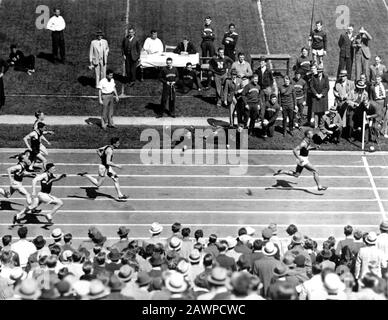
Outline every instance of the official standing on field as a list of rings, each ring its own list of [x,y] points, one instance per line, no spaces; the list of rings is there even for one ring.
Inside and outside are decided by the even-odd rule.
[[[125,37],[122,42],[122,54],[125,61],[125,65],[126,75],[129,81],[129,85],[132,86],[135,84],[136,78],[136,69],[139,62],[141,51],[141,46],[138,40],[135,35],[135,29],[131,26],[128,31],[128,36]]]
[[[107,40],[103,39],[103,32],[100,30],[95,33],[97,38],[91,42],[90,49],[89,57],[90,63],[90,69],[94,68],[95,72],[96,80],[96,89],[100,81],[100,80],[106,77],[106,69],[108,56],[109,52],[109,48]]]
[[[339,63],[337,75],[338,77],[342,70],[347,70],[348,75],[348,79],[351,79],[352,73],[352,69],[354,53],[353,48],[354,41],[354,37],[353,32],[354,28],[353,24],[350,24],[347,29],[347,32],[341,35],[338,42],[338,45],[340,49]]]
[[[100,82],[98,86],[99,92],[99,102],[103,107],[102,109],[101,126],[103,130],[106,130],[107,126],[111,128],[116,128],[113,122],[114,100],[119,103],[119,98],[117,92],[115,82],[113,78],[114,74],[112,70],[107,70],[106,78],[103,78]]]
[[[8,69],[8,65],[4,59],[0,58],[0,111],[5,104],[5,98],[4,83],[3,81],[4,75]]]
[[[60,9],[56,8],[54,10],[54,15],[49,20],[46,28],[52,32],[52,47],[54,62],[57,60],[62,63],[66,62],[65,61],[65,46],[64,31],[66,27],[66,24],[64,19],[61,15]],[[58,55],[58,49],[60,54],[60,58]]]
[[[175,119],[175,100],[176,98],[175,85],[179,78],[178,70],[172,66],[173,61],[172,58],[167,58],[166,62],[167,66],[163,67],[160,73],[160,80],[163,84],[162,96],[161,101],[161,106],[157,116],[157,118],[162,118],[165,110],[167,110],[167,103],[169,103],[169,115]]]

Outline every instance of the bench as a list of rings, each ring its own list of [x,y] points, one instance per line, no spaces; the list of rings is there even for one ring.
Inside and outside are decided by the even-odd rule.
[[[251,61],[252,69],[254,69],[254,65],[255,61],[258,61],[262,59],[262,58],[267,59],[271,61],[282,61],[286,63],[286,67],[280,67],[272,68],[273,73],[274,72],[284,72],[288,75],[289,75],[290,69],[290,64],[291,56],[287,54],[251,54]]]

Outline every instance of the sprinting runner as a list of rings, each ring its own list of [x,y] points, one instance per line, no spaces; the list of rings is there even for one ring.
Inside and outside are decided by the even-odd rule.
[[[26,198],[27,205],[32,205],[32,200],[31,195],[25,188],[22,183],[24,177],[35,177],[35,174],[28,173],[28,170],[30,163],[29,157],[31,152],[27,151],[18,155],[18,163],[15,165],[7,169],[8,174],[10,183],[10,191],[5,196],[8,194],[10,196],[14,194],[17,191]]]
[[[121,169],[123,166],[113,163],[113,150],[119,147],[120,143],[119,138],[111,138],[111,144],[97,149],[97,153],[101,160],[101,164],[99,168],[98,178],[97,179],[93,177],[86,172],[78,173],[78,175],[87,178],[91,182],[97,187],[100,187],[107,176],[113,180],[118,196],[117,200],[124,200],[128,198],[127,196],[123,195],[120,189],[119,180],[118,176],[111,167]]]
[[[43,143],[43,142],[50,146],[51,144],[45,137],[44,135],[52,135],[55,133],[52,131],[48,131],[48,130],[43,132],[43,136],[41,138],[42,143],[41,144],[40,151],[44,156],[48,156],[48,152],[47,149]],[[42,111],[38,110],[35,114],[36,119],[33,126],[33,130],[38,130],[38,124],[44,122],[45,115]]]
[[[43,169],[45,169],[47,162],[46,158],[43,155],[41,151],[42,142],[41,141],[45,131],[45,125],[42,121],[37,124],[37,129],[35,129],[30,133],[24,137],[24,141],[27,147],[31,152],[31,158],[30,156],[31,163],[30,168],[31,172],[37,159],[41,161],[43,165]]]
[[[53,216],[63,205],[63,201],[55,196],[51,195],[52,185],[53,183],[62,179],[66,177],[66,174],[62,174],[58,177],[54,175],[56,169],[54,163],[48,163],[46,166],[45,172],[36,176],[32,182],[32,193],[33,201],[31,205],[27,207],[22,211],[14,216],[13,220],[13,224],[18,223],[20,220],[21,216],[30,212],[33,213],[42,203],[47,205],[52,204],[54,206],[50,212],[46,214],[46,218],[48,222],[51,226],[53,224],[52,220]],[[38,194],[36,191],[36,186],[39,181],[41,185],[41,190]]]
[[[308,128],[305,132],[305,136],[301,143],[297,147],[292,150],[297,160],[296,170],[294,171],[278,170],[274,175],[274,176],[282,174],[292,176],[298,178],[301,174],[304,168],[313,173],[314,179],[317,185],[318,191],[322,191],[327,190],[327,187],[320,184],[320,178],[318,172],[314,166],[309,162],[308,156],[310,150],[315,150],[319,148],[312,146],[313,130]]]

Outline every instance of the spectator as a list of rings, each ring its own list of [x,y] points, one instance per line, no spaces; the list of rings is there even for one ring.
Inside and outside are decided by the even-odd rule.
[[[376,293],[376,290],[378,285],[379,279],[375,274],[368,272],[362,277],[361,282],[360,291],[355,294],[355,298],[358,300],[386,300],[384,296],[380,294]]]
[[[112,70],[107,70],[106,77],[102,78],[98,84],[99,94],[99,102],[102,107],[101,128],[106,131],[107,126],[111,128],[116,128],[113,121],[114,107],[114,101],[119,102],[119,98],[117,93],[115,81],[113,80],[114,74]]]
[[[181,232],[182,234],[182,243],[181,256],[186,259],[188,259],[191,252],[193,248],[193,242],[190,238],[191,231],[190,228],[183,228]]]
[[[93,263],[93,274],[97,276],[101,273],[105,272],[106,270],[106,254],[103,252],[101,252],[96,255],[96,256]]]
[[[102,282],[101,280],[95,279],[97,280],[92,280],[90,283],[89,293],[88,296],[89,300],[100,300],[106,297],[110,294],[110,289],[106,287],[105,286]]]
[[[363,73],[367,74],[369,70],[369,61],[371,57],[371,51],[370,53],[369,43],[372,39],[372,37],[362,26],[359,31],[359,34],[355,37],[354,41],[355,57],[355,67],[356,79],[359,79],[360,74]]]
[[[188,285],[183,275],[177,272],[171,272],[167,278],[166,277],[165,285],[170,294],[169,300],[187,300],[185,294],[184,294],[188,287]]]
[[[121,252],[126,248],[127,248],[130,242],[128,238],[128,235],[130,231],[131,230],[125,227],[126,226],[122,226],[118,229],[117,233],[120,239],[120,240],[111,246],[111,249],[115,248],[120,252]]]
[[[10,235],[4,235],[2,238],[2,244],[3,246],[0,251],[0,255],[4,252],[6,251],[11,253],[12,257],[13,264],[16,266],[20,266],[19,257],[17,253],[11,250],[12,238],[12,236]]]
[[[305,263],[307,274],[309,277],[311,274],[311,269],[312,267],[311,258],[308,252],[304,249],[303,242],[303,236],[300,232],[296,232],[293,236],[291,246],[290,244],[289,249],[285,254],[285,255],[290,254],[294,255],[294,257],[301,255],[305,256]]]
[[[353,233],[353,227],[349,225],[348,225],[344,227],[344,231],[345,239],[338,242],[335,254],[338,256],[340,256],[343,248],[347,246],[351,247],[352,246],[354,242]]]
[[[203,235],[203,230],[201,229],[197,229],[199,230],[196,230],[194,234],[195,242],[198,243],[203,240],[204,234]]]
[[[41,293],[41,291],[39,288],[38,283],[36,280],[32,279],[24,279],[15,289],[15,296],[16,300],[36,300],[40,297]]]
[[[177,256],[182,257],[181,253],[182,245],[182,239],[176,237],[172,237],[168,245],[168,250],[175,252]]]
[[[193,66],[191,62],[187,62],[185,67],[182,72],[182,78],[178,81],[177,85],[180,89],[183,94],[186,94],[193,90],[195,85],[197,90],[200,92],[201,90],[201,85],[198,79],[198,78],[197,74],[195,70],[193,70]]]
[[[323,57],[326,56],[327,52],[327,37],[326,33],[321,29],[323,29],[323,25],[322,21],[318,20],[315,25],[316,27],[310,34],[309,41],[309,45],[312,49],[312,54],[313,60],[319,67],[323,67]]]
[[[296,63],[295,69],[296,73],[299,73],[304,80],[307,81],[307,76],[311,71],[311,61],[309,57],[309,49],[305,47],[304,46],[301,50],[301,56],[297,58]]]
[[[280,111],[280,107],[277,101],[277,97],[275,94],[271,94],[270,99],[269,101],[265,102],[264,106],[261,108],[260,115],[260,119],[262,130],[264,140],[268,137],[273,137],[274,134],[276,121]]]
[[[341,280],[338,275],[332,272],[330,272],[326,274],[326,275],[323,279],[324,288],[326,289],[327,295],[325,300],[345,300],[348,298],[347,297],[344,291],[345,291],[345,286],[343,282]]]
[[[223,47],[217,50],[217,56],[214,56],[209,62],[209,70],[210,70],[206,86],[206,88],[210,88],[211,77],[215,77],[214,78],[216,89],[216,93],[217,107],[221,107],[222,105],[223,91],[223,87],[231,69],[231,64],[232,66],[233,62],[229,57],[225,56]]]
[[[108,61],[109,49],[108,41],[105,39],[103,39],[104,35],[102,31],[98,30],[96,33],[96,39],[91,41],[89,53],[89,60],[90,64],[89,69],[95,71],[96,83],[96,88],[98,88],[101,79],[106,78],[106,69]]]
[[[229,299],[230,295],[226,286],[228,280],[227,269],[220,267],[214,267],[211,272],[207,279],[210,288],[210,292],[202,295],[198,296],[197,300],[224,300]]]
[[[113,271],[119,270],[122,265],[120,261],[121,257],[121,253],[119,252],[117,248],[111,248],[109,254],[108,252],[107,258],[110,260],[108,261],[110,262],[106,263],[105,268],[108,272],[113,273],[115,272]]]
[[[17,48],[17,45],[13,44],[10,47],[10,52],[8,64],[11,66],[13,66],[15,71],[18,71],[25,72],[29,75],[32,75],[35,71],[35,56],[33,55],[25,56],[23,52]]]
[[[210,16],[209,16],[205,18],[205,22],[204,26],[202,30],[202,41],[201,45],[202,53],[202,57],[213,57],[215,54],[215,48],[214,43],[215,37],[214,33],[213,28],[211,25],[212,20]]]
[[[249,79],[252,77],[253,73],[251,66],[249,62],[245,61],[245,55],[243,52],[239,52],[237,61],[233,62],[231,69],[231,70],[235,70],[237,73],[237,78],[241,80],[242,84],[242,87],[244,87],[249,83]]]
[[[280,96],[280,103],[282,108],[283,116],[283,136],[286,136],[287,119],[288,117],[289,130],[289,134],[293,137],[294,123],[294,111],[296,111],[298,107],[297,106],[296,95],[294,86],[291,83],[290,77],[286,75],[283,79],[284,83],[280,86],[279,90]]]
[[[65,45],[64,30],[66,27],[65,19],[61,16],[61,12],[59,8],[54,8],[54,14],[49,20],[46,25],[46,29],[52,31],[52,50],[54,62],[58,61],[61,63],[65,63]],[[58,50],[59,52],[60,55],[58,55]]]
[[[133,298],[132,297],[128,297],[122,294],[121,291],[125,286],[125,283],[120,280],[115,274],[114,274],[110,276],[109,283],[110,293],[102,300],[133,300]]]
[[[62,246],[63,233],[61,229],[60,228],[56,228],[52,231],[51,236],[54,241],[53,243],[49,244],[49,248],[54,245]]]
[[[327,273],[332,272],[330,269],[322,270],[321,265],[315,264],[312,268],[312,272],[313,274],[312,278],[304,282],[296,288],[299,295],[299,300],[322,300],[322,297],[326,296],[326,290],[323,284],[323,279]]]
[[[292,284],[286,281],[287,282],[281,282],[276,285],[271,291],[269,297],[270,300],[297,300],[297,294],[296,290]]]
[[[5,97],[4,82],[3,80],[4,76],[8,69],[9,68],[8,65],[5,60],[3,60],[0,56],[0,111],[5,104]]]
[[[373,85],[374,84],[376,80],[376,76],[378,75],[382,76],[384,73],[388,72],[388,70],[385,65],[381,63],[381,58],[380,56],[376,56],[375,58],[375,62],[374,64],[370,66],[370,70],[369,81],[371,81]]]
[[[179,54],[187,55],[188,54],[196,54],[197,52],[196,48],[195,47],[191,41],[188,40],[190,39],[186,36],[184,36],[182,42],[179,43],[174,50],[174,53]]]
[[[324,114],[319,125],[320,132],[318,134],[320,141],[324,143],[328,142],[337,144],[340,143],[342,132],[342,120],[337,110],[337,106],[332,106],[329,108],[329,112]],[[353,126],[353,124],[350,125]]]
[[[145,247],[150,244],[155,244],[160,243],[164,245],[166,244],[165,240],[161,238],[161,234],[163,230],[163,226],[156,222],[153,222],[151,226],[149,230],[149,231],[151,234],[151,238],[144,240],[143,244],[143,248],[147,248]]]
[[[255,261],[253,265],[253,274],[257,275],[260,279],[260,280],[263,285],[263,297],[268,297],[268,290],[273,274],[273,269],[282,265],[281,261],[276,260],[275,257],[277,250],[276,246],[271,242],[267,242],[264,247],[263,250],[264,257],[260,259]]]
[[[205,253],[209,253],[213,255],[215,257],[217,257],[219,253],[219,252],[216,242],[217,244],[217,235],[213,234],[212,233],[209,237],[208,244],[204,251]]]
[[[236,59],[236,53],[235,49],[238,41],[238,35],[235,31],[235,24],[230,22],[229,27],[229,31],[225,33],[222,42],[223,46],[224,44],[225,55],[232,59],[234,62]]]
[[[84,280],[89,281],[93,280],[97,278],[95,274],[93,274],[93,264],[89,261],[85,261],[82,266],[82,270],[83,274],[81,275],[80,280]]]
[[[141,48],[140,43],[135,35],[135,29],[131,26],[128,30],[128,35],[123,39],[122,44],[122,54],[125,61],[125,74],[129,82],[129,86],[131,87],[135,84],[136,78],[136,69],[140,61]],[[143,81],[143,76],[140,80]]]
[[[354,48],[353,50],[354,42],[355,38],[353,34],[354,26],[355,25],[351,24],[347,27],[347,32],[341,35],[338,42],[338,45],[340,49],[340,54],[338,70],[338,76],[342,70],[346,70],[348,78],[351,79],[352,75],[352,69],[354,54]]]
[[[160,253],[154,253],[150,259],[149,260],[150,263],[152,267],[151,271],[148,272],[148,275],[152,278],[157,278],[162,276],[162,270],[161,266],[164,264],[164,260]]]
[[[231,74],[231,78],[226,79],[223,91],[223,98],[224,104],[229,110],[229,123],[230,127],[234,127],[234,121],[235,117],[236,107],[238,103],[238,96],[243,90],[243,83],[241,79],[237,77],[238,73],[232,66]]]
[[[383,252],[385,256],[385,260],[388,260],[388,220],[383,220],[385,221],[382,221],[379,227],[380,231],[380,233],[377,238],[376,243],[376,247]]]
[[[330,260],[332,257],[332,251],[327,249],[323,249],[320,254],[322,258],[322,262],[321,263],[322,269],[330,269],[334,271],[336,266],[334,262],[330,261]]]
[[[359,252],[357,256],[355,268],[355,279],[363,279],[364,275],[368,273],[370,264],[373,260],[376,264],[376,275],[381,278],[382,273],[382,269],[387,269],[387,262],[386,258],[384,254],[381,250],[376,247],[377,236],[375,232],[370,232],[365,239],[366,247],[360,248]]]
[[[241,255],[242,254],[237,252],[236,253],[235,248],[237,244],[237,240],[232,237],[228,237],[224,240],[226,240],[228,248],[227,253],[226,251],[225,255],[232,258],[236,261],[238,261],[238,260]]]
[[[43,256],[48,256],[50,255],[50,251],[49,249],[46,245],[46,240],[42,237],[44,236],[37,236],[37,237],[33,239],[32,243],[36,246],[36,251],[29,256],[26,269],[28,270],[30,269],[32,264],[38,263],[39,258]]]
[[[296,112],[296,118],[295,127],[300,128],[305,122],[305,112],[307,89],[307,83],[302,77],[302,76],[301,72],[297,70],[295,73],[295,76],[292,82],[292,84],[295,90],[296,104],[298,110]]]
[[[330,88],[328,76],[324,72],[323,68],[321,67],[317,69],[319,75],[314,75],[311,80],[310,85],[311,90],[313,95],[312,96],[312,111],[314,115],[315,119],[315,127],[317,127],[323,115],[328,109],[328,95]]]
[[[377,143],[377,138],[379,130],[381,127],[377,121],[379,117],[379,112],[378,114],[379,107],[376,102],[366,99],[361,104],[357,120],[357,125],[355,126],[361,129],[359,129],[361,132],[362,124],[362,116],[365,112],[366,116],[365,135],[367,137],[367,141]]]
[[[145,41],[143,45],[143,52],[148,55],[153,54],[160,54],[164,51],[164,47],[162,42],[158,37],[157,31],[155,30],[151,30],[150,35]]]
[[[202,272],[195,278],[194,283],[196,286],[205,289],[209,289],[208,277],[211,273],[213,268],[213,266],[215,259],[213,255],[211,254],[206,254],[203,258],[202,262],[204,269],[204,271]]]
[[[252,292],[250,285],[252,278],[252,276],[247,273],[243,272],[239,272],[233,274],[230,281],[232,288],[232,294],[230,298],[230,300],[264,300],[264,298],[259,295],[255,292]]]
[[[169,238],[168,237],[166,241],[168,244],[172,237],[177,237],[181,239],[182,238],[181,231],[181,227],[182,227],[181,223],[177,222],[175,222],[171,227],[172,234]]]
[[[386,113],[387,105],[387,95],[385,87],[383,83],[382,82],[382,77],[378,74],[375,79],[375,83],[371,88],[371,95],[372,99],[375,103],[377,109],[378,117],[375,119],[379,122],[383,122],[383,126],[382,131],[384,132],[384,136],[388,138],[387,111]]]
[[[261,58],[260,60],[260,64],[259,68],[254,72],[259,75],[258,76],[258,83],[261,89],[262,91],[263,89],[264,97],[265,101],[268,101],[270,99],[270,95],[276,92],[273,92],[273,88],[274,84],[275,84],[274,79],[272,72],[268,67],[267,63],[268,59]]]
[[[18,229],[18,235],[20,239],[11,245],[11,250],[17,253],[19,257],[21,267],[26,267],[28,260],[29,256],[35,252],[36,248],[34,244],[27,240],[28,228],[24,226]]]
[[[163,113],[167,110],[167,103],[169,107],[168,112],[170,117],[174,118],[176,117],[175,112],[175,101],[176,95],[175,86],[179,79],[179,74],[177,69],[172,65],[174,61],[170,57],[166,59],[166,67],[163,67],[160,72],[159,79],[163,85],[162,93],[161,102],[160,108],[157,115],[157,119],[163,117]]]
[[[85,248],[89,251],[92,251],[94,247],[95,243],[94,240],[96,236],[99,232],[97,228],[92,226],[88,230],[88,238],[90,239],[85,240],[80,244],[79,249],[81,248]]]
[[[219,247],[218,245],[219,250],[219,254],[216,258],[217,263],[218,261],[219,266],[228,270],[232,271],[236,271],[236,263],[235,259],[227,256],[226,253],[228,249],[228,245],[227,241],[223,240],[220,243]]]
[[[194,282],[198,275],[202,273],[204,271],[204,267],[205,266],[201,265],[201,256],[200,252],[196,249],[193,249],[190,254],[188,258],[191,265],[191,266],[189,270],[189,278],[192,284]]]

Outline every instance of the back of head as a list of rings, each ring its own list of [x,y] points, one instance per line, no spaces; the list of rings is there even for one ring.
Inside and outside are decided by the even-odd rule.
[[[12,241],[12,236],[10,235],[6,235],[2,237],[2,242],[3,246],[8,246]]]
[[[291,236],[295,234],[297,231],[298,233],[298,229],[294,224],[290,224],[287,228],[286,231],[289,236]]]
[[[273,300],[297,300],[298,295],[297,293],[294,285],[286,281],[284,282],[279,282],[275,284],[274,289],[275,290],[270,291],[270,299]]]
[[[25,239],[27,236],[28,232],[28,228],[24,226],[23,226],[19,228],[17,232],[20,239]]]
[[[171,227],[172,232],[174,233],[178,233],[181,229],[181,223],[177,222],[175,222]]]
[[[205,268],[207,267],[211,267],[213,264],[214,258],[213,260],[213,255],[211,254],[206,254],[203,259],[203,264]]]
[[[190,228],[183,228],[181,233],[183,237],[189,237],[191,232]]]

